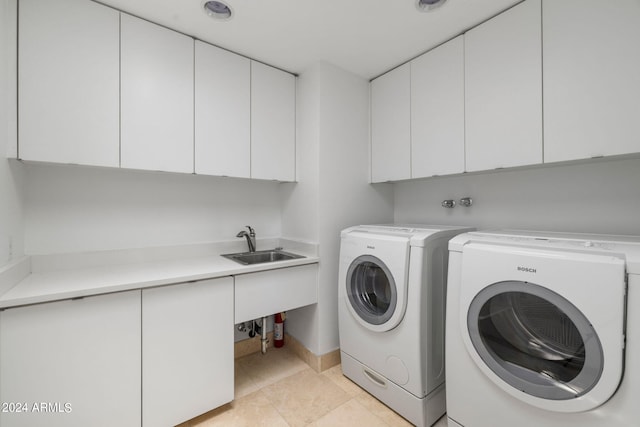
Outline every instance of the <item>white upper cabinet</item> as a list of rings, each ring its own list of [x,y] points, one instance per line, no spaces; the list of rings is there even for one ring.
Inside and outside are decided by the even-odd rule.
[[[115,167],[119,166],[119,12],[91,1],[83,0],[21,0],[19,6],[19,159]]]
[[[296,181],[296,144],[295,140],[296,76],[202,42],[190,37],[88,0],[19,0],[19,136],[17,157],[26,160],[286,181]]]
[[[195,173],[285,181],[295,181],[295,76],[290,74],[201,42],[196,42],[195,59],[196,68],[195,73]]]
[[[541,0],[527,0],[465,33],[465,79],[466,171],[474,171],[542,163],[542,72],[541,33]]]
[[[121,20],[121,167],[128,168],[192,173],[194,168],[193,129],[194,105],[194,40],[189,37],[137,18],[122,13]]]
[[[460,36],[393,70],[371,81],[371,182],[383,182],[464,172],[464,88],[463,37]]]
[[[465,141],[464,128],[464,49],[463,35],[452,40],[430,51],[411,62],[411,164],[412,178],[416,178],[464,172]]]
[[[375,183],[407,179],[411,178],[411,80],[411,65],[407,63],[377,78],[371,82],[371,181]]]
[[[250,59],[196,40],[195,45],[195,173],[250,178],[251,140],[250,128],[251,124],[250,110],[251,96],[250,90],[251,68]]]
[[[636,152],[640,152],[640,4],[637,0],[617,0],[613,2],[601,2],[593,0],[545,0],[543,4],[544,81],[544,162],[551,162]]]
[[[296,80],[294,75],[251,60],[251,178],[284,181],[295,181],[295,92]]]

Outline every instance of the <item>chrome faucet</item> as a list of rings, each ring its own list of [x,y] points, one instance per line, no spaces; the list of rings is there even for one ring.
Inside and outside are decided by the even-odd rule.
[[[249,252],[255,252],[256,250],[256,237],[255,230],[250,226],[246,226],[249,230],[248,234],[247,231],[243,230],[239,232],[236,236],[237,237],[242,238],[240,237],[245,237],[247,241]]]

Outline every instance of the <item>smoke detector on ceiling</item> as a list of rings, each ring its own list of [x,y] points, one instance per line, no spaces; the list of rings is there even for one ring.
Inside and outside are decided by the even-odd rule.
[[[447,0],[416,0],[416,7],[419,11],[424,12],[429,12],[443,5]]]

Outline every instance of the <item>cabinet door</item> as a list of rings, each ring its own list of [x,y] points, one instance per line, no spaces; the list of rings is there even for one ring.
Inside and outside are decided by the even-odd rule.
[[[250,60],[230,52],[196,40],[195,45],[195,173],[249,178],[251,161],[250,144]]]
[[[89,0],[20,0],[19,12],[19,158],[40,161],[119,167],[119,12]]]
[[[122,13],[121,25],[121,166],[127,168],[193,173],[193,39],[179,33]]]
[[[473,171],[541,163],[542,159],[542,77],[541,60],[541,0],[527,0],[471,30],[465,34],[466,170]]]
[[[411,178],[411,158],[410,99],[411,92],[410,83],[410,64],[405,64],[371,81],[371,182],[380,182],[400,180]]]
[[[317,266],[315,264],[240,275],[235,277],[235,324],[292,309],[316,303],[318,299]]]
[[[412,178],[416,178],[464,172],[464,53],[463,36],[459,36],[425,54],[411,62],[411,164]]]
[[[141,414],[141,364],[140,290],[57,302],[4,310],[0,314],[0,401],[28,403],[27,413],[0,412],[0,425],[16,427],[21,426],[139,426]]]
[[[251,178],[285,181],[295,181],[295,76],[252,60],[251,67]]]
[[[234,392],[233,327],[233,278],[224,278],[143,290],[142,303],[143,405],[143,426],[172,426],[206,412],[232,400]]]
[[[636,0],[618,0],[614,2],[598,2],[594,0],[553,0],[543,2],[544,84],[544,161],[549,162],[640,152],[640,53],[640,3]]]

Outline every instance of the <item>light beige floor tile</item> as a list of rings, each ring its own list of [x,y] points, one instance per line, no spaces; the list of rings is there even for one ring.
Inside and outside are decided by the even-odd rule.
[[[347,378],[343,377],[340,364],[319,374],[311,369],[293,353],[286,349],[269,349],[267,355],[255,354],[236,360],[235,381],[236,396],[234,401],[220,408],[196,418],[182,425],[186,427],[247,426],[289,427],[306,426],[306,427],[375,426],[408,427],[410,423]],[[446,415],[438,421],[434,427],[447,427]]]
[[[366,409],[384,421],[388,425],[394,427],[409,427],[413,425],[374,397],[367,393],[363,393],[355,397]]]
[[[342,389],[348,394],[353,397],[365,392],[362,388],[343,375],[341,365],[337,365],[323,372],[322,375],[328,378],[332,381]]]
[[[330,412],[316,421],[315,424],[318,427],[351,427],[356,426],[379,427],[388,427],[385,422],[370,412],[356,399],[352,399]]]
[[[237,399],[259,390],[260,386],[253,381],[250,376],[240,364],[236,363],[234,377],[235,381],[234,388],[234,398]]]
[[[233,401],[226,410],[216,411],[212,412],[212,416],[206,419],[200,420],[205,417],[199,417],[198,422],[191,420],[191,427],[256,427],[260,426],[265,427],[289,427],[286,421],[273,406],[263,392],[259,391]]]
[[[308,365],[286,347],[281,348],[269,348],[266,354],[257,353],[237,359],[236,363],[252,382],[260,388],[302,371],[308,369]]]
[[[349,401],[351,397],[333,382],[309,368],[304,371],[295,374],[262,389],[277,410],[292,427],[305,426],[317,420],[339,406]]]

